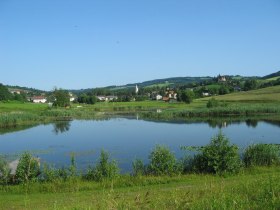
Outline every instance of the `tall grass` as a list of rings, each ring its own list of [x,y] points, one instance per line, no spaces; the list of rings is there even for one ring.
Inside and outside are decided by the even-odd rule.
[[[280,146],[278,145],[264,144],[254,144],[249,146],[245,149],[245,151],[243,157],[244,162],[247,167],[252,166],[269,166],[274,165],[272,164],[279,165],[280,163]]]
[[[30,122],[35,123],[33,122],[43,121],[44,119],[36,114],[32,113],[24,112],[15,112],[13,113],[4,113],[0,114],[0,127],[4,127],[17,126],[15,125],[21,124],[26,122]]]

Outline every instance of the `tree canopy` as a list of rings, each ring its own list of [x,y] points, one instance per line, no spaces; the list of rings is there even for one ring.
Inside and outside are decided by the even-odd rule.
[[[12,99],[13,96],[9,91],[7,87],[0,83],[0,101],[8,100]]]
[[[61,89],[55,89],[53,93],[55,100],[53,105],[56,106],[61,107],[65,107],[70,105],[70,96],[68,91]]]

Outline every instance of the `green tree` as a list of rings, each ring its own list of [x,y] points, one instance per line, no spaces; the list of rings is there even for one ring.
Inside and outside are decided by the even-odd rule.
[[[13,96],[9,91],[7,87],[0,83],[0,101],[8,100],[12,99]]]
[[[178,100],[189,104],[190,103],[192,102],[195,96],[194,92],[190,90],[185,90],[187,91],[183,91],[179,92],[178,96]]]
[[[19,94],[15,93],[14,96],[14,100],[23,102],[26,101],[26,95],[24,94]]]
[[[219,89],[219,94],[221,95],[228,94],[230,91],[228,87],[224,85],[222,85]]]
[[[250,80],[246,80],[244,84],[244,89],[245,91],[257,89],[258,84],[256,79],[252,79]]]
[[[55,97],[55,101],[53,105],[56,106],[61,107],[65,107],[70,105],[70,96],[68,91],[60,89],[55,89],[53,93],[54,97]]]
[[[97,101],[97,97],[95,96],[89,96],[87,99],[87,104],[95,104]]]
[[[80,95],[77,100],[79,103],[87,103],[87,100],[88,96],[84,93]]]

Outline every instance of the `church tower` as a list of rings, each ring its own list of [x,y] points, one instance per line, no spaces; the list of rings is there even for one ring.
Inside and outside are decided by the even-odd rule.
[[[138,94],[139,90],[138,86],[136,84],[135,89],[135,93]]]

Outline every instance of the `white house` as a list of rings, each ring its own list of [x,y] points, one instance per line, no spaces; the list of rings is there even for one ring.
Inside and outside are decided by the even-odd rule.
[[[46,103],[47,102],[47,98],[43,96],[33,96],[35,97],[31,97],[30,100],[34,103]]]
[[[70,102],[72,102],[76,99],[75,98],[71,92],[69,92],[70,100]]]
[[[106,98],[106,102],[107,101],[117,100],[119,98],[116,96],[107,96]]]
[[[155,97],[156,100],[161,100],[163,97],[161,95],[157,94]]]
[[[205,97],[212,95],[208,92],[204,92],[201,94]]]
[[[97,96],[97,99],[100,101],[106,101],[106,96]]]
[[[172,91],[170,90],[166,92],[167,97],[169,97],[171,99],[175,99],[176,101],[177,97],[177,93],[174,91]]]
[[[9,89],[9,92],[13,94],[21,94],[22,91],[18,89]]]
[[[97,96],[97,99],[100,101],[109,101],[116,100],[119,98],[116,96]]]

